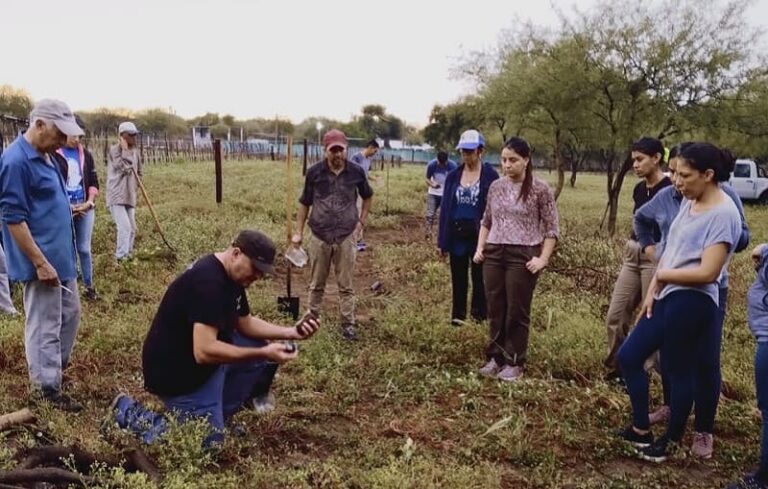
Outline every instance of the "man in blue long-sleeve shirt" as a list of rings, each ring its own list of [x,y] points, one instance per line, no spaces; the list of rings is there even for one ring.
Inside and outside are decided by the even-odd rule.
[[[67,136],[82,136],[83,132],[76,122],[71,110],[63,102],[48,99],[39,101],[30,113],[30,128],[7,147],[0,158],[0,209],[2,213],[2,231],[10,280],[23,282],[24,309],[26,314],[25,333],[25,348],[33,399],[41,399],[62,410],[79,411],[82,407],[61,391],[62,371],[69,362],[80,320],[80,303],[77,289],[76,256],[72,217],[64,179],[49,154],[65,144]]]

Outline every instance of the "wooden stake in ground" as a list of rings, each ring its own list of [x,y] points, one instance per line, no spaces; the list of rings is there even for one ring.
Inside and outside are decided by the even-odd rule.
[[[163,232],[159,221],[156,214],[153,206],[149,198],[141,179],[136,171],[136,169],[132,167],[131,169],[137,182],[144,199],[147,205],[154,220],[155,226],[163,241],[170,251],[174,253],[176,252],[175,248],[169,243],[165,236]]]

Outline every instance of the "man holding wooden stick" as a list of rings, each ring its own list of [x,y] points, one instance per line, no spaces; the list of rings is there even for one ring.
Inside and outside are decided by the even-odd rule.
[[[135,211],[137,202],[138,177],[142,176],[142,164],[136,142],[139,129],[131,122],[123,122],[118,127],[119,143],[112,146],[109,151],[107,166],[107,191],[106,204],[109,209],[117,228],[116,249],[115,256],[118,263],[130,259],[133,249],[136,232]]]
[[[307,171],[304,189],[299,201],[296,230],[291,243],[298,247],[302,244],[304,228],[308,216],[311,233],[307,247],[310,261],[311,281],[309,288],[310,311],[319,317],[327,280],[332,266],[336,275],[341,313],[341,328],[343,337],[349,340],[356,340],[355,319],[355,301],[353,285],[353,273],[357,249],[356,244],[365,224],[373,194],[364,170],[359,166],[347,160],[346,153],[348,142],[344,133],[334,128],[324,135],[325,158]],[[363,199],[359,214],[355,204],[359,195]]]

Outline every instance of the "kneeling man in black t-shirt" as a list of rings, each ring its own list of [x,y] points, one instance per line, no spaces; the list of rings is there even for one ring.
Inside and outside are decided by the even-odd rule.
[[[228,250],[203,257],[174,280],[166,291],[144,343],[142,357],[145,388],[160,397],[169,411],[174,411],[180,419],[195,417],[207,418],[213,429],[205,444],[223,441],[224,422],[242,408],[250,405],[262,412],[273,407],[269,390],[278,365],[294,359],[298,355],[295,345],[267,340],[301,340],[312,336],[319,327],[319,321],[309,313],[293,327],[277,326],[251,315],[245,289],[256,280],[273,272],[275,246],[267,236],[256,230],[240,231]],[[166,429],[167,421],[165,417],[146,408],[126,394],[118,394],[111,409],[118,427],[130,429],[148,443],[154,442]]]

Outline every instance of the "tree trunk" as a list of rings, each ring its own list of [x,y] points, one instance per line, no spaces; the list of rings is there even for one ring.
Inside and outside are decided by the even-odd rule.
[[[573,158],[572,160],[571,158],[571,166],[570,187],[575,189],[575,185],[577,177],[577,173],[579,166],[579,161],[577,158]]]
[[[559,198],[563,188],[565,179],[561,143],[561,132],[559,128],[555,132],[554,156],[555,165],[557,172],[557,182],[554,194],[555,201]]]
[[[608,230],[610,237],[614,236],[616,229],[616,224],[619,200],[619,198],[624,178],[626,174],[632,166],[631,150],[630,151],[616,175],[609,195],[609,203]]]

